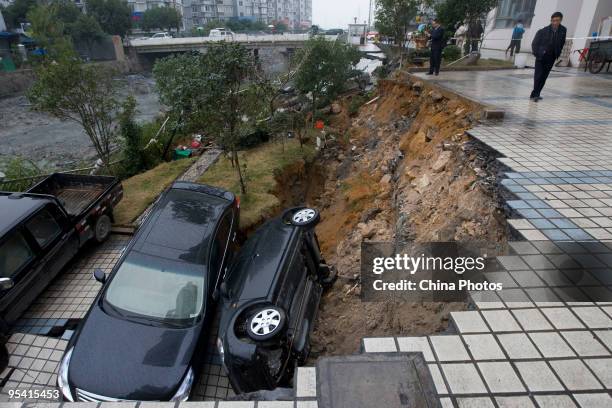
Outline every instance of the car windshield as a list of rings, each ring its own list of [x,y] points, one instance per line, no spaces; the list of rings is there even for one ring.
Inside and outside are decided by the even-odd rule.
[[[205,275],[202,266],[188,263],[171,262],[167,260],[133,251],[120,267],[109,284],[105,295],[104,300],[114,310],[126,317],[132,317],[173,324],[188,325],[194,323],[202,312],[203,302],[203,295],[205,288]]]

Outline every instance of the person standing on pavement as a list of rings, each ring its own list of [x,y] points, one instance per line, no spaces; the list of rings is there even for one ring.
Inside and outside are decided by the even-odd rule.
[[[442,59],[442,53],[444,46],[444,30],[437,19],[434,19],[432,23],[432,29],[430,33],[429,32],[431,43],[430,68],[429,69],[428,75],[439,75]]]
[[[459,27],[457,29],[455,33],[456,44],[455,44],[461,51],[463,53],[464,46],[467,32],[467,26],[465,23],[461,23]]]
[[[536,102],[542,99],[540,94],[553,67],[555,62],[560,56],[565,43],[567,30],[561,23],[564,15],[560,12],[555,12],[551,17],[551,24],[539,30],[536,35],[532,43],[532,52],[536,59],[534,79],[534,88],[531,94],[530,99]]]
[[[513,31],[512,36],[511,42],[509,46],[506,51],[506,56],[510,50],[510,57],[514,56],[514,51],[516,54],[520,53],[521,43],[525,30],[521,20],[519,20]]]
[[[483,26],[480,20],[476,20],[469,23],[468,28],[467,34],[468,40],[468,52],[477,52],[479,48],[479,43],[482,36],[484,32]]]

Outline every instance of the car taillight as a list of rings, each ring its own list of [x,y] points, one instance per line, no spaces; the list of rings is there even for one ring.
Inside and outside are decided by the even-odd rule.
[[[236,207],[239,208],[240,208],[240,198],[241,197],[237,196],[235,198]]]
[[[85,230],[87,226],[87,220],[82,220],[82,221],[77,224],[76,223],[76,228],[77,232],[81,233],[81,232]]]

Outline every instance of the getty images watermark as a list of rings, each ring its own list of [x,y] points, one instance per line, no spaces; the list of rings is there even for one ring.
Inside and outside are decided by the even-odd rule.
[[[399,247],[392,243],[383,243],[363,242],[362,247],[362,259],[361,270],[362,288],[361,295],[363,301],[387,301],[391,300],[451,302],[466,301],[468,292],[495,292],[504,290],[504,284],[487,278],[487,273],[499,270],[500,266],[495,257],[503,252],[495,245],[475,243],[438,242],[432,243],[420,243],[410,242]]]
[[[558,303],[563,302],[612,302],[612,290],[610,276],[612,268],[612,244],[607,246],[597,242],[550,242],[545,243],[549,253],[519,254],[510,248],[487,243],[421,243],[411,242],[402,245],[366,242],[362,244],[361,281],[362,285],[361,296],[363,301],[458,302],[473,300],[480,302],[503,302],[509,305],[529,306],[536,302]]]

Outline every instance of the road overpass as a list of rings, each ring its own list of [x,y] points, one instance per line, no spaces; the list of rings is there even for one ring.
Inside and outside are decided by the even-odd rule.
[[[139,39],[131,40],[129,44],[131,48],[139,54],[152,54],[197,51],[201,52],[212,46],[228,41],[229,40],[209,37],[187,37],[183,38],[159,38]],[[283,48],[286,50],[299,48],[303,47],[304,43],[310,38],[309,34],[260,35],[259,35],[234,34],[231,41],[241,44],[250,49],[279,48]],[[325,36],[325,38],[331,41],[336,40],[339,36]]]

